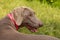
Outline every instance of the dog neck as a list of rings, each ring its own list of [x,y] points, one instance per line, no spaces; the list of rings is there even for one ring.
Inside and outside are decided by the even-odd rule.
[[[16,29],[17,30],[18,30],[18,26],[14,18],[12,13],[11,13],[7,15],[13,23],[15,25]]]

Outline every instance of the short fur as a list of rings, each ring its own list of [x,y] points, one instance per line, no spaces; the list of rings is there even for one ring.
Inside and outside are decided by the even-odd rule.
[[[17,31],[14,24],[12,22],[8,16],[7,16],[1,20],[0,21],[0,40],[60,40],[60,39],[53,37],[45,35],[33,35],[23,34]],[[28,23],[25,21],[23,20],[26,20],[25,17],[28,16],[29,12],[28,14],[28,8],[33,15],[34,11],[31,11],[29,8],[25,7],[20,7],[15,9],[10,13],[12,13],[17,24],[18,25],[22,25],[22,22],[24,24],[25,22]],[[37,27],[39,23],[39,26],[42,26],[42,22],[35,20],[34,22],[35,24],[36,29],[37,28],[36,25]],[[33,25],[31,26],[34,26],[34,24],[32,22]],[[33,20],[33,19],[32,18],[32,20]]]

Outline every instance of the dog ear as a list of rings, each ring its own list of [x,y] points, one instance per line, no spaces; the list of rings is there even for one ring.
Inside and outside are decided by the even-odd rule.
[[[15,8],[13,11],[13,13],[15,20],[18,26],[19,25],[22,23],[23,19],[22,14],[21,16],[22,12],[22,8],[18,7],[20,8]]]

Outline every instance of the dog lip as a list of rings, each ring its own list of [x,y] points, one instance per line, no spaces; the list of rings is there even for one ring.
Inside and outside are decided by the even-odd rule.
[[[33,27],[30,25],[26,24],[26,27],[32,32],[37,32],[37,28]]]
[[[34,28],[30,26],[28,26],[28,29],[32,32],[37,32],[37,28]]]
[[[37,32],[37,29],[33,28],[35,29],[31,29],[32,32]]]

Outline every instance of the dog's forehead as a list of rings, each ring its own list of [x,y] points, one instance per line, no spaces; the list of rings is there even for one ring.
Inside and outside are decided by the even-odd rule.
[[[34,12],[34,10],[33,9],[28,7],[24,7],[24,9],[26,9],[32,12]]]
[[[35,12],[32,8],[26,7],[25,8],[26,10],[30,12],[30,14],[35,14]]]
[[[31,8],[27,7],[23,6],[25,7],[21,6],[23,7],[18,7],[13,10],[16,10],[19,14],[19,16],[21,12],[22,14],[24,11],[29,12],[28,14],[35,14],[34,10]],[[26,15],[28,13],[24,14]]]
[[[15,8],[16,9],[22,10],[26,9],[30,11],[34,12],[34,10],[32,8],[24,6],[19,7]]]

